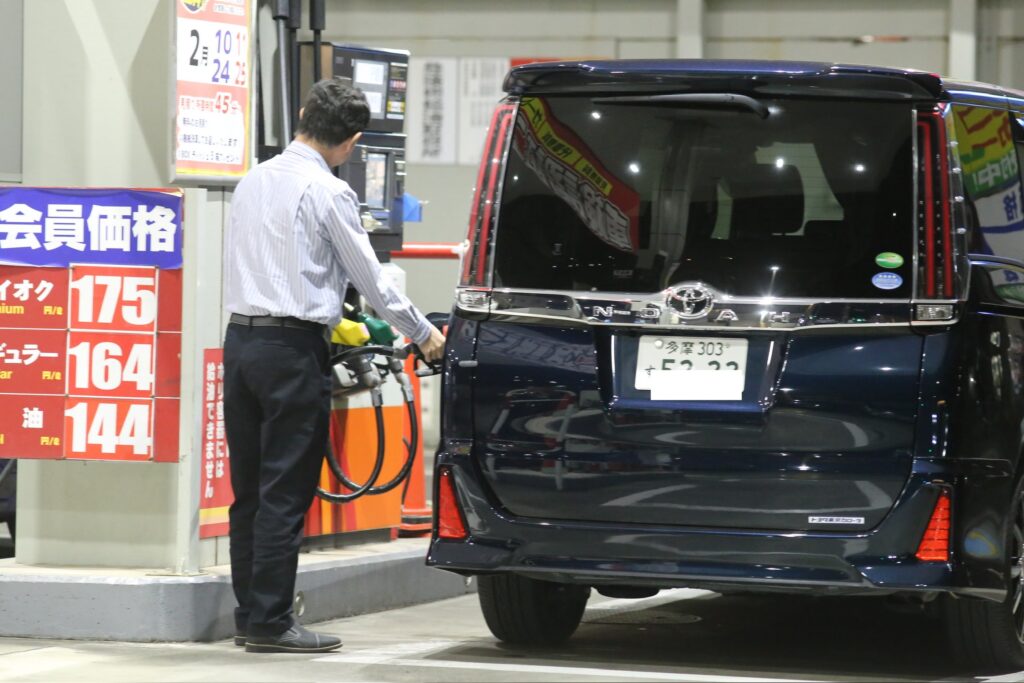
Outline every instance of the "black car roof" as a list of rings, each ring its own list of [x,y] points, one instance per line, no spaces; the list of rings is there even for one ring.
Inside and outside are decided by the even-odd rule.
[[[507,76],[504,85],[505,91],[514,95],[577,92],[693,91],[742,92],[764,95],[810,95],[880,99],[949,100],[988,98],[1004,98],[1024,106],[1024,92],[981,83],[945,80],[937,74],[913,69],[819,62],[788,61],[667,59],[663,60],[604,60],[532,63],[514,68]]]

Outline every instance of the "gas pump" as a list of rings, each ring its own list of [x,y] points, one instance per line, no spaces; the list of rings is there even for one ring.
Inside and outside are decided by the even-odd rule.
[[[299,49],[301,64],[300,91],[305,92],[320,78],[340,77],[364,92],[370,106],[371,118],[350,160],[336,170],[337,175],[350,185],[359,198],[363,226],[370,235],[371,243],[382,261],[390,260],[390,252],[401,249],[403,241],[403,209],[406,137],[404,133],[409,52],[329,44],[302,43]],[[324,67],[321,75],[316,68],[318,63]]]
[[[307,536],[401,526],[405,489],[397,492],[398,487],[408,483],[420,445],[415,391],[409,373],[420,376],[439,373],[439,367],[426,365],[417,369],[415,346],[396,347],[394,334],[386,324],[350,308],[342,325],[335,332],[335,379],[332,403],[331,443],[317,493],[324,506],[315,501],[306,522]],[[289,140],[299,116],[299,99],[318,79],[338,76],[364,92],[371,110],[370,122],[348,162],[333,171],[350,185],[359,198],[361,221],[381,262],[403,247],[406,94],[409,53],[320,42],[320,33],[325,27],[324,0],[309,0],[309,21],[314,41],[299,44],[295,37],[301,23],[301,0],[272,0],[278,38],[279,112],[281,140]],[[266,159],[281,150],[260,144],[260,159]],[[362,336],[352,325],[370,328]]]

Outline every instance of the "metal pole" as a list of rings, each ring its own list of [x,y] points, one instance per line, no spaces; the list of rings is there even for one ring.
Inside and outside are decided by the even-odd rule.
[[[321,48],[321,33],[325,28],[326,19],[325,12],[325,4],[324,0],[310,0],[309,12],[310,14],[310,27],[313,32],[313,83],[318,82],[322,77]]]
[[[289,77],[288,59],[289,47],[286,24],[289,16],[289,0],[275,0],[274,19],[277,25],[277,35],[279,66],[279,97],[281,121],[281,134],[280,147],[284,148],[290,143],[292,135]]]
[[[299,119],[300,99],[300,62],[297,32],[301,27],[302,9],[302,0],[290,0],[290,12],[288,20],[289,36],[289,49],[291,60],[290,83],[290,101],[292,120],[296,126]]]

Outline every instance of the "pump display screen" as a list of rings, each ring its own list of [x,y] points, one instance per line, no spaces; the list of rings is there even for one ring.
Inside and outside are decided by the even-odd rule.
[[[365,204],[372,209],[384,209],[386,198],[387,160],[387,155],[382,153],[368,153],[366,157],[366,177]]]
[[[372,119],[383,119],[385,115],[385,101],[387,94],[387,84],[388,62],[355,59],[353,63],[353,84],[363,92],[369,105]]]

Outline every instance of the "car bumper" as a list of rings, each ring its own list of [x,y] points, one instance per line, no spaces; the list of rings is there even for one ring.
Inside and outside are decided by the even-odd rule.
[[[452,448],[438,453],[437,465],[451,467],[470,536],[464,540],[432,538],[426,564],[464,574],[510,572],[558,581],[599,585],[687,586],[721,590],[812,592],[828,594],[876,594],[914,592],[948,592],[1002,601],[1006,595],[1002,514],[1008,504],[1011,479],[1008,464],[998,461],[932,459],[916,461],[906,488],[882,523],[864,533],[814,532],[778,532],[712,528],[596,523],[516,517],[501,509],[485,485],[466,449]],[[942,487],[954,491],[952,550],[949,562],[921,562],[914,556]]]

